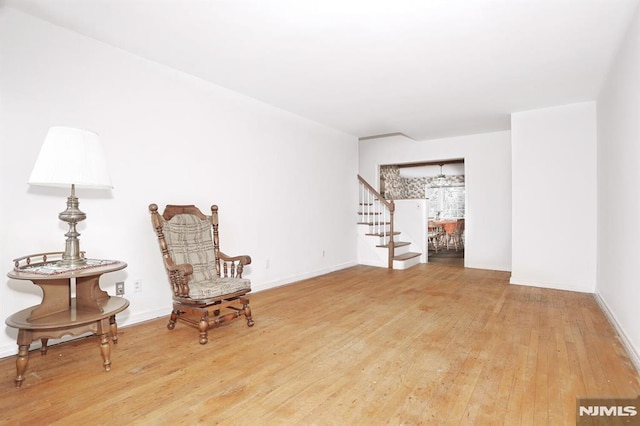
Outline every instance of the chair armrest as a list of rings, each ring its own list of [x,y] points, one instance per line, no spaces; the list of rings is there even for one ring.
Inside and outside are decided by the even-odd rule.
[[[243,269],[245,265],[251,264],[251,257],[247,255],[230,256],[220,251],[218,253],[218,257],[220,261],[221,267],[220,275],[226,277],[228,276],[233,277],[242,278]]]
[[[174,264],[170,258],[165,258],[164,261],[165,265],[175,296],[184,297],[188,297],[190,288],[188,284],[189,278],[193,273],[193,268],[191,264]]]
[[[176,272],[181,274],[186,277],[193,274],[193,268],[191,264],[179,264],[175,265],[172,261],[170,265],[169,262],[165,262],[165,265],[168,271],[172,272]]]
[[[229,256],[224,253],[220,251],[218,253],[220,258],[225,261],[237,261],[241,263],[242,265],[246,265],[251,264],[251,257],[248,255]]]

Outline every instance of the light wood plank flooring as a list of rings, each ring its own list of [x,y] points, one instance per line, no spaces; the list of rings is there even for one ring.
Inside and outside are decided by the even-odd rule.
[[[401,271],[359,266],[252,295],[255,326],[249,329],[241,319],[210,332],[210,344],[199,345],[196,330],[180,322],[171,332],[163,318],[121,329],[119,342],[112,350],[112,370],[103,372],[98,340],[94,337],[52,346],[45,357],[33,350],[22,389],[14,389],[15,358],[0,359],[0,422],[7,424],[129,424],[318,425],[437,424],[574,425],[577,397],[635,397],[640,394],[640,378],[592,295],[508,285],[509,273],[428,264]]]

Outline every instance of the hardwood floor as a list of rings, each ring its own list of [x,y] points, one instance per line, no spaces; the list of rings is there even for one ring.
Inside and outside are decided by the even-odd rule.
[[[453,249],[450,250],[444,249],[438,251],[438,253],[432,250],[428,251],[428,263],[432,263],[445,264],[455,266],[464,267],[464,250],[457,251]]]
[[[360,266],[252,295],[252,306],[256,325],[250,329],[242,319],[211,331],[208,345],[199,345],[197,330],[179,323],[173,331],[166,330],[167,317],[120,329],[119,343],[112,349],[112,370],[103,372],[98,340],[94,337],[52,346],[45,357],[33,350],[22,389],[14,389],[15,357],[0,359],[0,422],[8,424],[238,424],[242,425],[463,424],[548,425],[575,424],[576,397],[635,397],[640,394],[640,378],[592,295],[509,285],[509,273],[427,264],[400,271]]]

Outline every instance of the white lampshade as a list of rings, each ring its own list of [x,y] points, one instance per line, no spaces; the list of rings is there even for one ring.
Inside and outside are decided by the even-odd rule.
[[[31,174],[28,181],[29,185],[67,187],[73,184],[77,187],[92,188],[112,188],[111,180],[107,171],[105,155],[97,134],[91,131],[63,126],[54,126],[49,129]]]

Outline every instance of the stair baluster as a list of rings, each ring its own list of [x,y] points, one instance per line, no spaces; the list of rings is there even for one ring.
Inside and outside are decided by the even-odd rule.
[[[363,178],[359,174],[358,177],[360,188],[360,194],[361,214],[373,223],[374,233],[382,236],[385,241],[388,237],[388,268],[393,270],[393,262],[395,249],[394,232],[394,217],[395,205],[392,199],[388,201]],[[382,206],[382,212],[378,211],[377,205]]]

